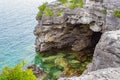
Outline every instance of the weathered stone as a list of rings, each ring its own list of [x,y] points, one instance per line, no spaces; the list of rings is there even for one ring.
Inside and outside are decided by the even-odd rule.
[[[104,33],[101,38],[95,49],[95,50],[92,63],[91,66],[88,67],[88,71],[95,71],[95,70],[107,68],[112,67],[120,67],[120,30],[116,31],[109,31]]]
[[[34,64],[31,65],[26,68],[31,69],[32,69],[32,70],[34,74],[37,78],[40,77],[41,77],[41,76],[44,72],[44,70],[43,69],[38,67]]]
[[[41,28],[42,29],[38,35],[38,37],[36,39],[36,49],[38,52],[45,51],[56,48],[59,49],[66,47],[71,47],[72,50],[78,51],[83,49],[91,45],[91,40],[92,32],[86,25],[82,26],[84,25],[79,26],[70,24],[68,25],[50,25],[48,26],[42,25]],[[37,31],[36,29],[35,31]]]
[[[91,72],[88,73],[84,75],[79,76],[81,77],[77,77],[75,76],[76,77],[72,77],[66,78],[68,77],[64,78],[60,78],[57,80],[120,80],[120,68],[106,68],[108,69],[103,69]]]
[[[90,29],[95,32],[100,32],[101,30],[101,28],[96,24],[92,25],[91,24]]]
[[[74,51],[80,51],[90,46],[91,46],[96,46],[95,51],[94,54],[92,63],[88,65],[87,70],[83,72],[83,76],[79,77],[73,77],[70,79],[68,80],[93,80],[91,79],[100,80],[107,80],[105,79],[112,80],[119,80],[120,75],[117,73],[120,73],[120,72],[116,71],[116,69],[108,69],[104,70],[96,71],[95,70],[107,68],[112,67],[120,67],[120,30],[119,32],[120,26],[120,18],[115,17],[113,13],[113,10],[118,9],[116,10],[120,10],[120,0],[84,0],[84,4],[83,8],[78,7],[73,9],[71,9],[62,5],[58,2],[57,1],[46,5],[55,11],[53,15],[48,17],[43,14],[43,16],[38,20],[38,24],[35,29],[34,32],[34,33],[36,36],[36,44],[35,42],[37,52],[48,51],[54,49],[59,49],[68,48]],[[98,36],[95,38],[92,37],[97,35],[94,35],[96,32],[101,34],[101,32],[104,33],[101,38],[98,44],[97,45],[96,44],[98,40]],[[63,11],[60,16],[56,16],[57,11],[61,9]],[[94,70],[96,72],[87,73]],[[106,11],[106,13],[103,13],[103,11]],[[84,74],[88,73],[89,74],[85,75]],[[64,79],[67,80],[69,79]]]
[[[39,51],[44,51],[55,48],[59,49],[65,47],[72,47],[73,50],[78,51],[83,49],[89,46],[91,39],[92,32],[102,32],[104,33],[106,31],[116,30],[120,29],[120,19],[114,16],[113,14],[113,10],[116,9],[120,10],[120,1],[112,0],[85,0],[83,8],[78,7],[73,9],[71,9],[62,5],[58,2],[56,1],[47,5],[49,7],[54,10],[54,14],[53,15],[48,17],[43,14],[42,18],[37,22],[39,23],[36,27],[34,33],[35,34],[37,38],[36,43],[36,50]],[[56,16],[57,11],[61,9],[63,11],[60,16]],[[107,13],[105,14],[102,13],[103,10],[106,10]],[[90,31],[90,35],[85,33]],[[75,29],[78,29],[76,33],[75,30]],[[90,25],[93,23],[94,23],[94,25]],[[89,29],[93,30],[91,32]],[[87,27],[88,29],[84,29]],[[88,31],[85,32],[85,30],[86,30]],[[84,41],[85,39],[86,41],[86,42]],[[81,36],[84,35],[86,36]],[[68,3],[67,5],[69,5]],[[84,24],[84,28],[83,26]],[[87,39],[89,40],[86,40]],[[80,45],[81,44],[83,45]]]

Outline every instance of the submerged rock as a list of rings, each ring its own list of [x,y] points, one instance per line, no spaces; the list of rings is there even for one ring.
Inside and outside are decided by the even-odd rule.
[[[41,68],[37,67],[37,65],[33,64],[31,65],[30,65],[26,68],[31,69],[32,69],[32,70],[34,74],[37,78],[41,77],[44,73],[44,70]]]
[[[86,49],[85,51],[84,49],[82,53],[82,51],[80,52],[75,52],[67,50],[60,51],[60,50],[53,51],[41,53],[36,55],[35,60],[35,64],[39,66],[44,69],[45,73],[46,71],[46,76],[43,77],[43,80],[45,79],[46,80],[56,80],[58,77],[63,76],[61,77],[68,76],[75,76],[78,75],[79,77],[86,68],[86,65],[92,61],[91,58],[92,60],[92,53],[93,53],[91,49]]]

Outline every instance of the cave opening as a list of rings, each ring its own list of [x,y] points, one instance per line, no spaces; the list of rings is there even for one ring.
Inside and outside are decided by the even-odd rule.
[[[101,37],[102,33],[100,32],[94,32],[89,29],[89,25],[84,25],[80,24],[72,25],[69,24],[67,28],[67,31],[70,31],[65,34],[68,34],[74,31],[74,35],[68,37],[63,38],[63,42],[65,42],[69,40],[71,41],[71,42],[64,45],[63,48],[58,49],[57,47],[45,52],[42,52],[36,55],[34,63],[40,67],[44,69],[45,73],[41,74],[46,76],[43,77],[46,79],[56,80],[59,76],[65,77],[72,76],[79,76],[86,70],[86,66],[90,63],[92,62],[92,60],[94,52],[95,47],[99,41]],[[77,51],[72,51],[71,48],[72,43],[77,39],[74,40],[74,39],[76,36],[76,34],[78,38],[79,37],[78,41],[80,38],[81,40],[80,33],[89,35],[90,32],[90,35],[88,39],[90,39],[91,43],[89,46],[80,51],[76,52]],[[83,35],[84,36],[88,37],[89,36]],[[92,35],[91,33],[92,31]]]
[[[95,48],[101,37],[102,33],[100,32],[93,32],[91,39],[91,43],[93,48]]]

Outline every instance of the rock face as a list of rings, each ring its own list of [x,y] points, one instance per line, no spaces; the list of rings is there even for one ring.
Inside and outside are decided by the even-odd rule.
[[[84,18],[84,17],[80,19],[78,18],[81,17],[84,13],[85,12],[81,13],[81,9],[82,10],[84,9],[78,8],[72,10],[68,8],[62,9],[64,10],[60,17],[54,15],[50,17],[45,16],[43,15],[41,19],[40,21],[39,19],[39,23],[36,27],[34,32],[37,37],[36,40],[36,51],[40,52],[45,51],[47,51],[53,49],[59,49],[68,47],[75,51],[79,51],[89,46],[91,46],[91,37],[93,32],[89,29],[89,25],[92,21],[90,17]],[[61,7],[59,6],[60,7],[55,7],[55,9]],[[53,7],[56,5],[52,6]]]
[[[36,77],[39,78],[44,72],[44,70],[38,67],[34,64],[31,65],[26,68],[31,69],[32,69],[33,72]]]
[[[88,0],[84,1],[84,6],[83,8],[79,8],[79,7],[74,9],[66,8],[66,7],[61,5],[59,2],[55,2],[48,4],[48,7],[52,8],[54,11],[54,12],[53,16],[45,16],[44,13],[40,20],[38,20],[38,24],[35,29],[34,32],[34,33],[36,36],[36,51],[38,52],[47,51],[53,49],[59,49],[63,48],[68,47],[75,51],[79,51],[89,46],[91,46],[91,37],[93,32],[103,32],[107,31],[116,30],[120,29],[120,19],[114,16],[113,14],[113,10],[116,9],[120,10],[120,1],[112,0]],[[56,16],[57,13],[59,9],[62,9],[63,11],[60,16]],[[103,13],[104,10],[107,13]]]
[[[120,67],[120,30],[116,31],[109,31],[104,33],[101,38],[95,49],[93,60],[92,64],[91,65],[90,67],[89,65],[88,71],[95,71],[95,70],[107,68],[112,67]]]
[[[96,46],[95,50],[92,63],[89,66],[88,64],[88,68],[81,77],[73,77],[69,79],[68,78],[58,79],[61,80],[108,80],[120,80],[120,68],[116,68],[120,66],[120,22],[120,18],[116,17],[113,12],[115,10],[120,10],[120,0],[84,0],[84,4],[83,8],[78,7],[73,9],[67,8],[59,3],[60,2],[54,2],[47,5],[49,7],[53,9],[54,10],[54,14],[51,16],[45,16],[45,14],[44,13],[40,19],[38,19],[38,24],[35,29],[34,32],[34,33],[36,37],[36,44],[35,42],[36,47],[36,51],[38,52],[49,51],[47,50],[57,49],[68,48],[74,51],[80,51],[88,47],[94,46]],[[60,16],[56,16],[57,13],[61,8],[63,11]],[[103,34],[99,42],[98,41],[101,33],[103,33]],[[98,34],[94,34],[96,33],[100,33],[98,38]],[[110,68],[108,67],[113,67],[116,69]],[[98,42],[97,47],[96,44],[97,42]],[[99,69],[103,69],[103,70],[97,70]],[[108,69],[104,69],[105,68],[109,68]],[[97,38],[97,41],[95,39]],[[93,71],[95,72],[90,72]]]
[[[80,77],[76,77],[64,78],[60,78],[57,80],[120,80],[120,68],[108,68],[106,69],[99,70],[91,72],[90,72],[85,75],[81,75]]]

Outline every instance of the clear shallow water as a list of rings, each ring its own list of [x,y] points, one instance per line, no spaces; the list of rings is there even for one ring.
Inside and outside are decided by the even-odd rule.
[[[34,28],[37,23],[36,19],[35,21],[35,16],[38,11],[37,7],[41,4],[46,1],[48,1],[50,2],[55,0],[0,0],[0,68],[2,68],[4,63],[10,66],[12,66],[18,63],[22,60],[24,60],[28,62],[29,63],[31,63],[35,55],[34,44],[35,36],[34,38],[33,32]]]

